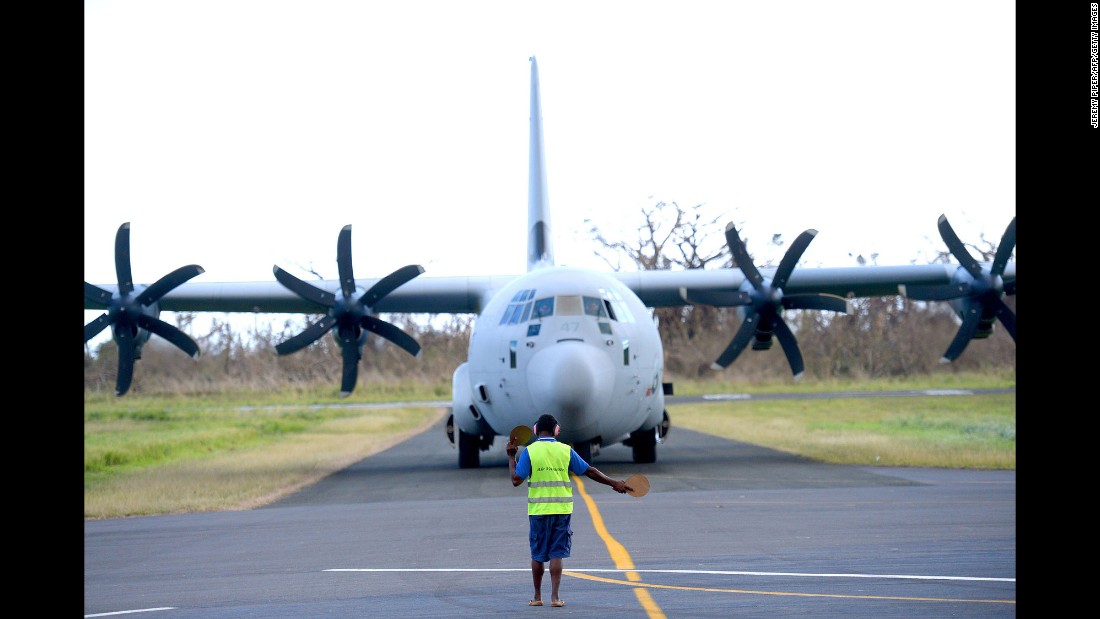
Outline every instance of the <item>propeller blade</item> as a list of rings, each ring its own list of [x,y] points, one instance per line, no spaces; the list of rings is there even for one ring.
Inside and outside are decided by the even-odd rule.
[[[776,288],[783,288],[808,245],[816,237],[817,230],[810,229],[801,233],[787,251],[782,259],[773,279],[772,286]]]
[[[977,260],[973,258],[957,235],[956,235],[945,216],[942,213],[938,220],[938,227],[942,238],[952,254],[958,259],[961,265],[970,275],[976,279],[981,278],[982,274],[981,267]]]
[[[163,321],[143,314],[137,317],[137,321],[138,325],[170,342],[190,356],[195,358],[199,353],[199,348],[197,344],[194,340],[174,326]]]
[[[319,321],[308,327],[302,332],[286,341],[275,346],[278,355],[286,355],[297,351],[317,340],[335,326],[337,322],[336,319],[330,316],[326,316]]]
[[[84,342],[88,341],[97,335],[109,325],[108,315],[104,313],[84,326]]]
[[[421,347],[416,340],[394,325],[371,316],[367,315],[362,317],[360,321],[361,326],[371,332],[376,334],[393,343],[415,357],[419,355]]]
[[[118,370],[116,381],[116,396],[123,396],[130,387],[132,381],[135,357],[135,347],[134,336],[128,327],[116,329],[115,340],[117,344],[119,357]]]
[[[738,356],[752,338],[755,331],[758,317],[755,313],[746,316],[740,328],[725,350],[715,362],[711,366],[712,369],[722,369],[728,367]]]
[[[205,272],[201,266],[194,264],[181,267],[162,277],[133,297],[129,296],[135,289],[132,276],[130,248],[130,222],[125,222],[118,229],[115,239],[115,265],[118,282],[118,291],[117,295],[85,281],[85,301],[107,306],[109,311],[85,325],[85,342],[101,332],[108,326],[113,326],[113,338],[118,348],[119,356],[116,395],[125,395],[131,385],[135,363],[141,356],[142,347],[150,333],[159,335],[194,358],[199,352],[197,343],[177,328],[154,317],[160,312],[155,303],[172,290],[194,277]]]
[[[418,265],[408,265],[397,270],[379,280],[357,299],[353,298],[356,288],[352,264],[351,224],[342,227],[338,238],[337,257],[342,298],[338,300],[337,294],[326,292],[305,282],[276,266],[273,270],[276,279],[286,287],[305,299],[326,308],[329,312],[327,316],[301,333],[276,346],[276,351],[281,355],[293,353],[311,343],[333,328],[337,328],[336,337],[340,345],[343,360],[342,381],[340,397],[347,397],[354,389],[357,379],[358,365],[362,355],[362,347],[368,337],[364,329],[379,335],[415,356],[419,356],[420,346],[413,338],[394,326],[371,316],[373,305],[397,288],[423,273],[425,269]]]
[[[95,303],[99,303],[105,305],[109,305],[112,296],[110,292],[84,281],[84,295],[86,300]]]
[[[351,254],[351,224],[344,226],[339,234],[338,240],[337,255],[338,268],[341,287],[345,296],[349,298],[355,293],[355,286]]]
[[[991,267],[991,273],[996,276],[1002,275],[1016,243],[1016,218],[1014,217],[1006,228],[999,245]]]
[[[820,293],[815,294],[790,295],[783,298],[781,302],[785,309],[796,309],[827,310],[845,314],[850,313],[850,305],[848,299],[835,295]]]
[[[750,342],[754,351],[770,350],[776,337],[779,339],[796,380],[800,380],[804,372],[804,362],[796,340],[789,327],[779,314],[785,309],[810,310],[824,310],[847,314],[851,311],[850,300],[834,294],[814,293],[785,295],[783,290],[804,253],[818,233],[816,229],[807,229],[800,234],[786,251],[770,282],[766,282],[750,258],[745,245],[732,222],[726,225],[726,239],[735,263],[755,290],[751,292],[741,291],[711,291],[680,289],[680,297],[690,303],[700,302],[718,306],[751,305],[743,323],[725,350],[711,367],[719,370],[733,362]]]
[[[130,245],[129,241],[130,231],[130,224],[127,222],[120,226],[116,234],[115,247],[115,258],[116,274],[118,281],[120,297],[125,297],[133,291],[133,285],[130,261]]]
[[[339,397],[344,398],[350,395],[354,390],[357,380],[357,373],[359,361],[361,357],[357,339],[355,336],[345,337],[341,334],[343,343],[342,348],[342,358],[343,360],[341,390]]]
[[[763,284],[763,278],[752,261],[743,242],[740,238],[733,223],[731,222],[726,226],[725,233],[727,243],[735,260],[737,266],[755,287],[759,289]]]
[[[947,300],[964,297],[970,294],[972,287],[968,284],[954,284],[934,285],[899,285],[899,291],[901,295],[911,299],[925,301],[938,301]]]
[[[372,307],[377,301],[386,296],[394,290],[423,273],[425,271],[423,267],[419,265],[408,265],[393,272],[382,279],[370,288],[358,301],[368,307]]]
[[[1016,318],[1013,312],[1003,301],[999,300],[996,311],[996,315],[1014,341],[1016,340]]]
[[[1014,295],[1016,290],[1015,280],[1008,282],[1000,281],[1016,243],[1016,217],[1012,219],[1003,234],[988,273],[983,271],[980,263],[971,256],[948,222],[946,216],[941,214],[938,221],[940,234],[950,251],[961,263],[961,268],[971,275],[974,281],[970,283],[954,282],[942,285],[898,285],[900,295],[913,299],[927,301],[945,301],[962,300],[951,304],[956,308],[960,308],[959,313],[963,320],[959,329],[940,361],[944,363],[952,362],[959,357],[976,334],[983,339],[992,332],[993,317],[999,318],[1015,342],[1015,314],[1003,301],[1004,294]]]
[[[146,306],[157,301],[168,292],[185,282],[196,276],[205,272],[201,266],[193,264],[191,265],[183,266],[164,276],[143,291],[136,299],[141,305]]]
[[[274,274],[277,280],[287,288],[301,297],[307,300],[327,308],[332,306],[335,302],[335,295],[320,289],[307,283],[282,269],[276,265],[273,269]]]
[[[739,306],[751,304],[752,299],[749,293],[742,291],[716,290],[691,290],[681,287],[680,292],[681,297],[686,302],[695,305],[703,304],[721,307]]]
[[[981,305],[973,302],[968,310],[960,328],[944,355],[939,362],[944,363],[953,361],[959,357],[966,347],[972,338],[980,321],[982,310]]]
[[[804,370],[804,365],[802,356],[795,337],[784,320],[777,316],[774,322],[773,330],[776,337],[779,341],[784,352],[789,362],[795,381],[801,380]]]

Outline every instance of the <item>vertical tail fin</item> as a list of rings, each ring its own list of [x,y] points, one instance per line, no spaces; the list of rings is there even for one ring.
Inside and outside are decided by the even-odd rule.
[[[531,90],[529,152],[528,245],[527,253],[528,271],[544,266],[554,266],[554,258],[551,231],[543,138],[541,103],[537,62],[534,56],[531,56]]]

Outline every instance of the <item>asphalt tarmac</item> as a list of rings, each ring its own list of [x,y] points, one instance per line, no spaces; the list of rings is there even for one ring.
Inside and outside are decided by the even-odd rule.
[[[572,556],[566,560],[560,593],[567,606],[550,608],[550,574],[543,578],[544,607],[528,607],[533,592],[527,539],[526,486],[511,486],[501,439],[483,456],[481,469],[458,469],[456,450],[446,441],[442,424],[270,505],[255,510],[84,521],[84,617],[125,616],[157,619],[547,616],[652,617],[867,617],[1016,617],[1016,472],[864,467],[822,464],[772,450],[680,429],[674,425],[654,464],[633,464],[629,448],[615,445],[595,454],[592,464],[614,478],[646,474],[652,487],[645,497],[623,496],[585,477],[575,491]]]

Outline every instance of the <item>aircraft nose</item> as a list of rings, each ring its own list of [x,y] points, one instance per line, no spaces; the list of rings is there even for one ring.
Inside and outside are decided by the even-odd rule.
[[[527,380],[533,400],[540,403],[547,409],[542,411],[564,416],[558,420],[563,424],[563,431],[580,429],[595,423],[598,412],[608,407],[615,382],[614,369],[606,352],[580,341],[566,341],[556,343],[537,352],[530,360],[527,371]]]

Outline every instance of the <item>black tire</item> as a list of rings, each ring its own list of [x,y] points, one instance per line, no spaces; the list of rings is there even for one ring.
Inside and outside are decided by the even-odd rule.
[[[592,446],[590,441],[580,441],[573,444],[572,447],[583,460],[587,463],[591,464],[592,460]]]
[[[656,461],[656,431],[653,429],[632,432],[630,438],[632,449],[632,455],[634,463],[652,463]]]
[[[480,464],[480,450],[479,443],[479,436],[466,433],[458,428],[458,461],[459,467],[463,469],[474,468],[479,468]]]

